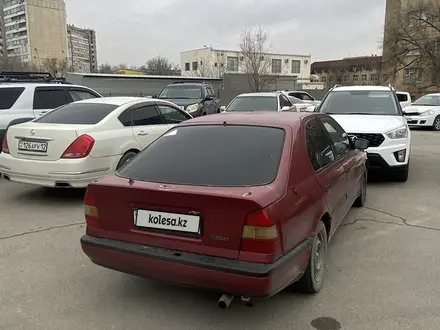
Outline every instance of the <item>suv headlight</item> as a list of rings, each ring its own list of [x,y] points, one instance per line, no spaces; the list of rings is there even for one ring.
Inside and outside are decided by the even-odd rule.
[[[199,104],[194,104],[187,106],[186,110],[189,114],[190,113],[197,111],[199,107]]]
[[[422,116],[427,116],[434,115],[435,113],[435,111],[431,110],[427,110],[429,111],[426,111],[420,114]]]
[[[386,134],[390,139],[397,139],[406,138],[408,135],[408,128],[405,126],[403,126],[388,132],[384,134]]]

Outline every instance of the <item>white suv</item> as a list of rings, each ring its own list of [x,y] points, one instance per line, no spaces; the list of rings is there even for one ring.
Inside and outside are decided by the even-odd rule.
[[[0,143],[2,142],[8,127],[32,120],[41,115],[62,105],[75,101],[91,98],[98,98],[103,97],[98,93],[90,88],[70,84],[54,79],[50,74],[44,73],[9,73],[0,72]]]
[[[394,90],[392,87],[376,86],[336,86],[327,93],[322,103],[314,110],[317,112],[330,114],[344,129],[350,135],[365,139],[371,143],[367,151],[369,162],[369,169],[374,170],[378,169],[391,174],[396,181],[406,182],[408,178],[409,165],[411,146],[411,134]]]

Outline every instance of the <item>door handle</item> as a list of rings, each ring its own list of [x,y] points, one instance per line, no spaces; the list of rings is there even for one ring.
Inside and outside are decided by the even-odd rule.
[[[143,131],[140,131],[136,134],[140,136],[144,136],[148,135],[148,133]]]

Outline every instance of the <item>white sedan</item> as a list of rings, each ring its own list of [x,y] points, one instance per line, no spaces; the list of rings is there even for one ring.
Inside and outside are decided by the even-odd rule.
[[[237,112],[260,111],[297,111],[297,110],[287,96],[280,92],[256,92],[252,93],[248,93],[240,94],[233,99],[226,107],[223,106],[219,109],[225,112]]]
[[[133,158],[138,153],[173,126],[193,117],[171,102],[155,99],[131,97],[109,97],[79,101],[62,106],[32,121],[9,127],[3,142],[0,158],[0,172],[4,178],[14,181],[48,187],[73,188],[83,188],[96,179],[114,172]]]
[[[435,131],[440,131],[440,93],[433,93],[425,95],[418,99],[409,106],[408,106],[403,109],[407,122],[410,127],[429,127]]]

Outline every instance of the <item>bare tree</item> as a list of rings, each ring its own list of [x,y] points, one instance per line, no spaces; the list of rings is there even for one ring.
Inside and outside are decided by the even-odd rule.
[[[51,57],[49,58],[45,58],[42,62],[42,68],[48,72],[52,74],[52,76],[56,77],[60,77],[65,75],[68,69],[68,60],[64,58],[65,59],[60,59],[55,57]]]
[[[109,74],[113,73],[114,69],[110,64],[106,63],[107,64],[103,64],[99,65],[98,72],[100,73]]]
[[[160,56],[156,56],[148,60],[145,67],[147,74],[154,75],[174,75],[178,70],[180,73],[180,68],[165,57]]]
[[[20,61],[18,58],[14,57],[9,57],[5,56],[0,58],[0,65],[1,71],[13,71],[17,72],[32,71],[40,71],[30,63],[25,63]]]
[[[433,2],[419,1],[411,5],[396,16],[396,22],[386,33],[383,41],[384,55],[384,64],[383,80],[394,83],[398,75],[403,73],[404,77],[404,83],[407,84],[412,91],[421,93],[432,87],[437,86],[440,82],[440,12]]]
[[[239,45],[241,53],[243,57],[242,66],[243,70],[248,76],[248,78],[251,89],[258,92],[273,81],[273,77],[268,77],[270,74],[270,63],[266,55],[268,52],[268,48],[267,44],[268,40],[268,34],[260,27],[255,30],[245,28],[241,34],[240,43]]]

